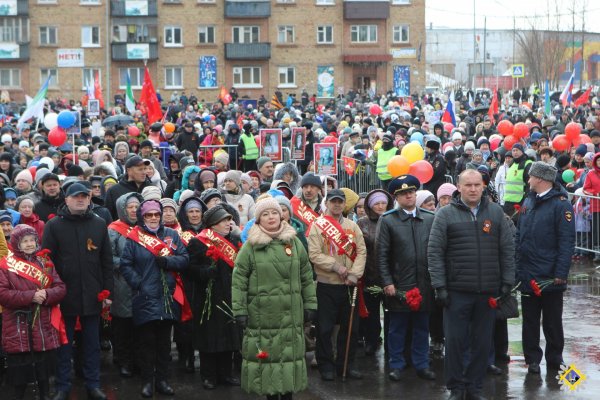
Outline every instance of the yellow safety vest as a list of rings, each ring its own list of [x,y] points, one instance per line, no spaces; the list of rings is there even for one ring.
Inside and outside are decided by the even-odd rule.
[[[505,189],[504,194],[504,201],[515,203],[519,203],[523,199],[525,192],[525,185],[527,184],[524,180],[524,168],[519,170],[519,163],[513,163],[508,170],[506,177]],[[532,160],[527,160],[524,166],[526,166],[532,163]]]
[[[249,136],[246,134],[242,134],[240,139],[244,142],[245,154],[241,157],[246,160],[254,160],[258,159],[258,148],[256,144],[255,140],[253,136]]]
[[[387,167],[389,161],[396,153],[398,149],[395,147],[387,150],[380,148],[377,153],[377,164],[376,169],[378,176],[380,180],[389,180],[393,178],[389,173]]]

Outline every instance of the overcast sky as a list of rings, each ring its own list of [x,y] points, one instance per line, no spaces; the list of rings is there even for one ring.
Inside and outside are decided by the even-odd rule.
[[[596,0],[493,0],[426,0],[426,24],[428,29],[431,23],[435,29],[444,27],[473,29],[473,11],[475,2],[476,27],[483,29],[484,23],[484,17],[487,17],[487,29],[513,29],[513,17],[516,17],[516,27],[526,28],[534,21],[541,29],[546,29],[550,23],[550,29],[556,29],[558,19],[563,30],[571,31],[573,24],[572,10],[575,9],[575,30],[580,32],[582,25],[582,16],[585,16],[585,30],[589,32],[600,32],[600,25],[596,23],[600,18],[600,1]],[[557,1],[562,4],[557,13],[556,6]]]

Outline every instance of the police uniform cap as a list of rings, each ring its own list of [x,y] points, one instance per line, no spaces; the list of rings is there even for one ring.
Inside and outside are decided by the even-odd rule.
[[[400,193],[413,190],[415,191],[419,189],[421,185],[419,180],[415,176],[406,174],[408,175],[402,175],[396,178],[391,181],[388,187],[388,192],[394,196]]]

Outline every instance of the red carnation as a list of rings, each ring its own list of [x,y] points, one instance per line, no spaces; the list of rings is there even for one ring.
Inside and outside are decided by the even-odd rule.
[[[110,291],[109,291],[105,289],[98,293],[97,297],[99,302],[103,302],[104,300],[108,299],[110,295]]]
[[[518,213],[520,212],[521,206],[519,204],[515,204],[514,206],[514,210]]]
[[[530,281],[530,285],[536,296],[540,297],[542,293],[541,294],[542,289],[539,286],[535,279],[533,279]]]
[[[42,249],[36,253],[36,256],[41,257],[45,257],[47,256],[52,252],[48,249]]]
[[[56,218],[56,214],[52,213],[48,215],[48,221],[54,218],[55,216]]]
[[[206,256],[212,259],[216,262],[220,257],[220,255],[217,249],[213,246],[210,246],[206,252]]]
[[[261,360],[266,359],[270,356],[269,355],[266,351],[262,350],[261,350],[257,353],[256,357]]]
[[[489,297],[488,302],[489,307],[493,309],[496,309],[498,306],[497,299],[492,297]]]
[[[420,309],[420,305],[422,301],[422,296],[418,287],[416,287],[406,292],[405,297],[407,304],[411,310],[412,311],[417,311]]]

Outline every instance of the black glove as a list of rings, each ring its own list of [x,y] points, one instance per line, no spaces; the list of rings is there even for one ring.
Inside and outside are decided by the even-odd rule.
[[[157,266],[162,269],[166,269],[167,267],[167,261],[166,257],[159,256],[155,257],[155,258]]]
[[[217,266],[215,265],[216,266],[211,266],[207,268],[207,276],[212,279],[216,279],[217,278],[219,274]]]
[[[305,309],[304,312],[304,323],[312,322],[315,321],[316,317],[316,310],[309,309]]]
[[[512,286],[508,284],[503,284],[501,288],[501,295],[503,296],[511,293],[512,289]]]
[[[235,317],[236,323],[241,329],[245,329],[247,327],[248,323],[248,316],[246,315],[240,315],[242,316],[237,316]]]
[[[448,307],[450,303],[449,295],[447,290],[444,288],[440,288],[436,289],[436,300],[437,304],[443,307]]]

